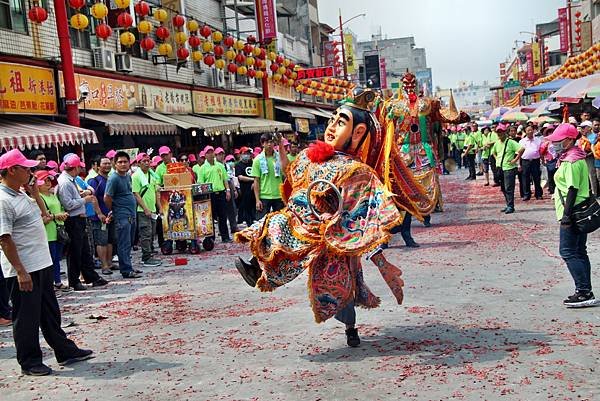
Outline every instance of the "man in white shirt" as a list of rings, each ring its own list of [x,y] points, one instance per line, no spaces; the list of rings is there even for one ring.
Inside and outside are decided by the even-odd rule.
[[[0,186],[0,229],[1,261],[3,273],[6,278],[13,307],[13,334],[18,362],[23,374],[39,376],[51,374],[52,369],[42,363],[42,353],[39,343],[39,332],[40,328],[48,344],[54,350],[56,359],[61,366],[91,358],[93,351],[80,349],[72,340],[68,339],[61,327],[60,311],[53,287],[53,265],[48,246],[41,246],[47,243],[47,239],[41,212],[36,202],[20,189],[23,188],[39,199],[37,184],[30,188],[28,184],[31,176],[31,168],[38,166],[39,162],[26,159],[18,149],[14,149],[0,157],[0,175],[2,179]]]
[[[540,148],[542,144],[542,140],[539,136],[534,136],[534,128],[530,125],[525,128],[525,135],[518,143],[525,149],[521,158],[521,163],[522,175],[524,182],[523,201],[527,201],[531,199],[531,184],[533,180],[535,190],[534,194],[536,199],[543,199],[543,190],[541,186],[541,173],[540,152]]]

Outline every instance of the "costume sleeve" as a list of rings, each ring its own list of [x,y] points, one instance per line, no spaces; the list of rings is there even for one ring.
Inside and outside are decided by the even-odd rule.
[[[361,167],[338,182],[338,187],[342,189],[342,212],[334,218],[326,228],[324,238],[330,248],[337,252],[353,255],[361,255],[373,249],[381,244],[389,241],[389,230],[401,222],[401,216],[392,198],[391,194],[386,191],[383,185],[372,170],[366,167]]]

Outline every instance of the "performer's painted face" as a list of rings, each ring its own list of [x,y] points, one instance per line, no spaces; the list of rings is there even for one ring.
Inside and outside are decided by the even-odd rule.
[[[346,108],[340,107],[335,111],[330,119],[324,136],[325,142],[333,146],[335,150],[351,154],[354,153],[361,142],[363,137],[366,133],[367,127],[365,123],[362,123],[354,125],[353,116],[352,112]]]

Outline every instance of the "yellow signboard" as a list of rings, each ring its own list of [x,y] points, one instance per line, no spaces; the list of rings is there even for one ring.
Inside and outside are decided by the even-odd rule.
[[[356,59],[354,51],[353,36],[352,34],[344,34],[344,41],[345,53],[347,68],[347,73],[351,75],[356,73]]]
[[[268,78],[269,97],[271,98],[283,100],[295,101],[294,90],[292,87],[280,84],[273,81],[271,77]]]
[[[258,116],[258,102],[256,98],[245,96],[233,95],[202,91],[193,91],[193,112],[199,114],[224,115]]]
[[[4,113],[15,114],[34,114],[53,115],[57,114],[57,104],[56,100],[54,75],[52,69],[37,67],[33,67],[19,64],[5,63],[0,63],[0,114]]]
[[[89,93],[86,100],[79,105],[79,109],[95,110],[110,111],[133,112],[138,103],[137,98],[137,84],[121,80],[103,78],[82,74],[75,74],[75,80],[78,99],[81,95],[80,90],[85,87]],[[64,82],[62,73],[59,73],[61,97],[64,97]]]
[[[541,74],[541,59],[540,48],[539,43],[535,42],[531,44],[532,57],[533,63],[533,71],[535,75],[537,75]]]
[[[187,114],[192,112],[192,97],[191,92],[187,90],[163,87],[151,85],[146,85],[138,84],[138,91],[139,97],[138,104],[146,108],[145,110],[168,114]]]

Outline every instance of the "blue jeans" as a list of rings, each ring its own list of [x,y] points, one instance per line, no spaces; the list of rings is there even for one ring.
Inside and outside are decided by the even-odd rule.
[[[62,281],[61,278],[60,265],[60,261],[62,256],[63,250],[63,244],[57,241],[50,241],[48,243],[52,261],[53,263],[54,283],[59,285]]]
[[[117,249],[117,253],[119,260],[119,267],[121,274],[127,274],[133,272],[131,257],[132,242],[135,234],[136,222],[136,218],[131,216],[124,216],[122,217],[115,217],[116,229],[118,245]]]
[[[562,226],[561,224],[559,238],[559,251],[560,255],[566,263],[570,273],[575,283],[576,291],[581,292],[588,292],[592,290],[591,279],[591,266],[586,247],[587,238],[587,234],[578,232],[573,226]]]

